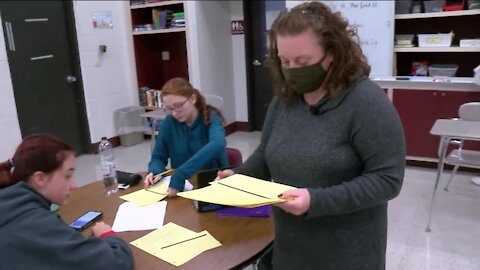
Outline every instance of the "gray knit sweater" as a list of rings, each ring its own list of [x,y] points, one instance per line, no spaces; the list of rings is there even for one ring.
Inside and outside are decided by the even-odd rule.
[[[300,216],[293,216],[274,206],[275,236],[273,258],[274,269],[329,269],[336,270],[359,269],[371,270],[384,269],[387,235],[387,202],[399,194],[403,180],[405,164],[405,147],[403,130],[397,112],[382,90],[367,78],[363,77],[340,93],[335,99],[326,99],[319,104],[317,116],[313,113],[301,98],[292,103],[288,104],[278,98],[274,98],[269,108],[266,118],[260,145],[251,156],[236,172],[301,188],[307,188],[311,197],[311,204],[307,214]]]

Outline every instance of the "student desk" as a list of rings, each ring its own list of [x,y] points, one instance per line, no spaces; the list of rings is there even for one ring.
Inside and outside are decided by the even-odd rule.
[[[436,201],[436,196],[440,178],[442,173],[449,143],[450,140],[454,139],[463,140],[480,141],[480,122],[472,121],[467,121],[451,119],[437,119],[430,131],[430,134],[440,136],[439,157],[437,172],[431,203],[426,231],[431,232],[430,225],[431,227],[433,209]]]
[[[129,244],[133,252],[135,260],[135,269],[147,270],[152,269],[207,269],[211,270],[216,269],[222,270],[241,267],[251,263],[271,245],[274,237],[273,218],[217,217],[215,212],[199,213],[195,210],[192,201],[179,197],[174,198],[167,198],[167,209],[164,224],[171,222],[197,232],[207,229],[217,240],[221,242],[222,246],[205,252],[178,268],[151,255]],[[118,197],[144,187],[142,182],[126,190],[120,190],[117,194],[109,196],[105,195],[102,181],[98,181],[78,188],[70,194],[67,204],[60,207],[58,211],[59,215],[68,223],[72,221],[88,210],[95,210],[103,212],[103,221],[112,226],[119,205],[125,201]],[[123,232],[117,234],[128,243],[145,235],[152,230],[145,231]],[[90,226],[82,233],[86,236],[91,234]],[[196,179],[191,179],[192,184],[196,186]]]

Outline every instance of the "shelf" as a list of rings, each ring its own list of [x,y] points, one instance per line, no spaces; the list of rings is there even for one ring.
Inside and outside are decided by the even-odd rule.
[[[158,2],[145,4],[135,5],[131,5],[131,9],[136,9],[147,8],[163,6],[179,4],[181,4],[185,1],[162,1]]]
[[[155,30],[141,31],[133,31],[133,35],[140,35],[157,34],[167,33],[178,32],[185,32],[186,30],[186,28],[182,27],[178,28],[162,29]]]
[[[394,52],[480,52],[480,47],[394,47]]]
[[[144,106],[144,109],[147,111],[151,111],[156,110],[161,108],[157,106]]]
[[[457,16],[476,15],[480,15],[480,9],[475,9],[473,10],[449,11],[439,12],[424,13],[404,14],[399,14],[395,15],[395,19],[411,19],[424,18],[445,17]]]

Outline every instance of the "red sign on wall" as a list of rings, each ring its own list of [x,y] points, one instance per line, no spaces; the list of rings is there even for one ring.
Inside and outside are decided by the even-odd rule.
[[[232,35],[235,35],[244,34],[244,21],[242,20],[232,20],[231,25],[231,31]]]

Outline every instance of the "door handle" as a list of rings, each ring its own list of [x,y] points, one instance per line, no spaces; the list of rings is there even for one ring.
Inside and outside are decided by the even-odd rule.
[[[253,60],[252,64],[255,66],[261,66],[262,65],[260,61],[256,59],[254,60]]]
[[[77,81],[77,78],[76,77],[72,75],[67,75],[69,76],[65,76],[67,77],[65,78],[68,83],[73,83]]]
[[[5,26],[7,35],[7,39],[8,45],[10,51],[15,51],[15,44],[14,40],[12,27],[10,22],[5,22]]]

